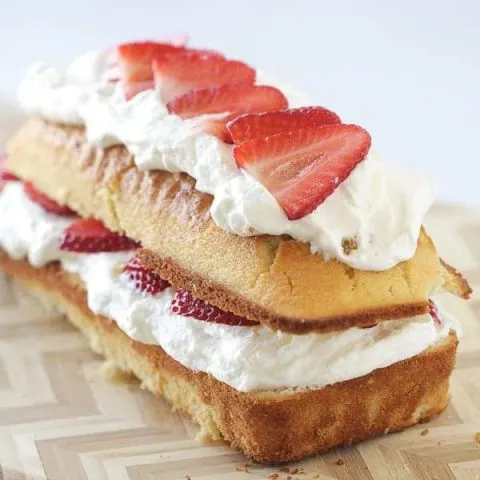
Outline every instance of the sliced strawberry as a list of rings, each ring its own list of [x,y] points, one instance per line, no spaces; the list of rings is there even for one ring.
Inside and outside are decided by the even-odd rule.
[[[253,84],[255,80],[255,71],[247,65],[238,61],[228,60],[218,55],[202,52],[187,52],[182,54],[157,57],[153,62],[155,86],[159,92],[163,102],[167,103],[191,90],[230,84],[237,84],[244,83]]]
[[[442,324],[439,313],[437,307],[433,301],[431,300],[429,300],[429,305],[430,315],[433,319],[435,323],[439,326]]]
[[[238,316],[215,307],[198,298],[193,297],[190,293],[182,289],[178,289],[172,301],[170,308],[172,312],[182,316],[191,317],[208,322],[231,325],[238,326],[254,326],[259,324],[242,317]]]
[[[214,57],[218,58],[223,59],[225,60],[225,56],[219,52],[215,50],[209,49],[195,49],[189,48],[182,51],[184,52],[178,52],[182,55],[186,55],[192,57],[200,57],[204,58],[209,57]]]
[[[10,172],[6,171],[2,171],[0,175],[0,180],[7,181],[18,181],[19,179],[19,178]]]
[[[227,113],[223,114],[219,114],[212,118],[205,119],[201,119],[195,122],[193,126],[196,131],[202,132],[212,136],[214,136],[226,143],[232,143],[230,137],[226,128],[226,124],[232,117],[230,114]]]
[[[67,206],[59,204],[42,193],[35,188],[31,182],[24,182],[24,190],[27,196],[34,202],[38,204],[42,207],[47,211],[54,214],[62,216],[71,216],[77,214]]]
[[[60,247],[62,250],[85,253],[110,252],[130,250],[140,247],[138,243],[126,236],[115,233],[107,229],[101,221],[91,218],[81,219],[74,222],[65,230],[62,242]]]
[[[0,186],[3,182],[12,181],[16,181],[20,179],[13,174],[6,170],[4,166],[6,161],[6,155],[4,154],[0,154]]]
[[[167,104],[168,110],[184,119],[206,114],[226,113],[223,117],[203,121],[199,128],[203,131],[216,136],[226,141],[232,142],[226,128],[226,123],[241,114],[252,112],[264,112],[286,108],[288,104],[286,97],[278,89],[268,86],[258,86],[247,84],[237,84],[193,90],[173,100]]]
[[[262,138],[286,131],[292,131],[304,128],[318,126],[328,124],[336,124],[341,123],[339,116],[333,112],[323,107],[305,107],[301,108],[291,109],[280,111],[274,111],[263,113],[251,113],[237,118],[230,122],[227,126],[228,131],[234,143],[238,144],[250,140]]]
[[[164,290],[171,285],[157,274],[141,265],[137,258],[135,257],[124,267],[124,271],[135,285],[138,290],[142,292],[154,295]]]
[[[234,155],[238,166],[245,169],[268,189],[277,200],[290,220],[299,219],[315,210],[349,175],[356,165],[364,159],[371,145],[371,136],[362,128],[355,125],[334,124],[307,128],[289,132],[284,132],[261,139],[253,140],[234,146]]]
[[[185,47],[166,43],[161,43],[148,41],[146,42],[138,42],[121,44],[117,50],[120,72],[127,100],[131,98],[141,91],[153,88],[153,73],[151,64],[153,59],[157,56],[185,51]]]

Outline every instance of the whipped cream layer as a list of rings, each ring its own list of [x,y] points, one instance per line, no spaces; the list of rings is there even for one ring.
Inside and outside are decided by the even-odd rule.
[[[166,170],[170,172],[186,172],[196,180],[196,189],[214,196],[211,215],[215,223],[224,230],[243,236],[262,234],[287,235],[310,244],[312,252],[320,253],[327,259],[337,259],[354,268],[370,270],[384,270],[412,257],[415,252],[422,221],[434,198],[434,189],[424,178],[398,167],[383,164],[372,152],[358,165],[348,178],[312,213],[298,220],[289,220],[276,200],[265,187],[236,165],[231,146],[214,137],[200,132],[198,128],[201,117],[185,120],[169,113],[154,90],[142,92],[129,101],[125,100],[121,82],[110,82],[120,76],[109,52],[90,52],[78,58],[64,71],[38,64],[30,70],[19,88],[20,103],[27,112],[61,123],[85,124],[88,142],[104,148],[116,144],[123,144],[134,155],[137,166],[145,170]],[[292,107],[308,104],[306,97],[277,84],[287,97]],[[346,239],[355,241],[357,248],[347,254],[342,247]],[[257,84],[274,84],[263,73],[257,72]]]
[[[25,196],[21,183],[11,181],[0,194],[0,247],[15,259],[27,259],[35,268],[57,259],[66,271],[78,274],[83,281],[87,294],[89,308],[96,314],[103,315],[115,321],[120,329],[133,339],[143,343],[161,346],[171,357],[192,370],[205,372],[240,391],[289,388],[320,387],[365,375],[376,369],[385,367],[418,354],[448,334],[449,330],[458,328],[456,320],[440,309],[442,325],[437,325],[429,315],[394,321],[387,321],[368,329],[355,328],[328,334],[293,335],[274,331],[262,326],[254,327],[233,326],[210,323],[170,312],[170,303],[175,292],[172,287],[154,296],[143,294],[135,289],[128,278],[121,271],[121,266],[131,259],[135,252],[84,254],[65,252],[59,249],[62,231],[73,219],[50,214]]]

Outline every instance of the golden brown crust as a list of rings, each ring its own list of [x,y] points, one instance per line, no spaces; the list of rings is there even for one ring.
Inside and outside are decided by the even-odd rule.
[[[362,310],[358,308],[351,313],[344,309],[345,313],[313,318],[295,318],[278,314],[261,306],[250,303],[240,296],[221,286],[210,281],[206,278],[181,268],[169,258],[162,259],[150,250],[143,249],[138,252],[139,261],[148,268],[160,274],[163,278],[167,278],[174,286],[184,288],[209,302],[248,318],[259,320],[264,324],[272,328],[295,334],[304,334],[314,331],[318,333],[340,331],[353,326],[365,327],[374,325],[380,321],[406,318],[427,313],[430,307],[423,302],[394,306],[373,306]],[[325,271],[324,285],[330,288],[330,282]],[[332,285],[331,290],[338,295],[345,295]],[[302,271],[306,276],[310,272]]]
[[[0,251],[0,269],[13,277],[46,301],[55,303],[87,337],[95,351],[104,355],[122,370],[134,373],[154,393],[165,397],[178,409],[187,413],[213,438],[222,437],[234,447],[242,450],[253,459],[266,463],[280,463],[290,461],[386,433],[403,429],[415,423],[425,421],[444,410],[448,402],[448,387],[449,377],[454,366],[457,340],[453,331],[448,337],[421,354],[360,378],[332,385],[321,389],[296,391],[288,390],[245,393],[239,392],[206,374],[189,370],[168,356],[161,348],[137,343],[122,333],[111,320],[91,314],[85,302],[85,293],[79,284],[55,264],[39,269],[32,268],[25,262],[12,260]]]
[[[311,254],[306,244],[279,237],[263,236],[245,238],[230,234],[217,227],[209,217],[211,197],[195,190],[193,180],[185,174],[175,175],[165,172],[141,172],[134,165],[125,147],[115,147],[105,150],[93,148],[86,143],[82,129],[52,124],[40,119],[30,119],[11,141],[7,167],[22,178],[33,181],[39,189],[60,203],[65,203],[85,217],[93,215],[105,222],[112,230],[124,232],[142,243],[147,250],[144,254],[155,270],[176,286],[185,288],[218,307],[281,330],[297,333],[312,331],[323,332],[343,329],[353,325],[367,325],[380,321],[426,313],[429,295],[443,283],[442,270],[434,245],[423,230],[420,236],[416,256],[385,272],[359,271],[333,260],[326,263],[320,255]]]
[[[473,291],[467,281],[465,277],[457,270],[442,259],[440,259],[444,281],[443,288],[453,294],[464,299],[469,299]]]

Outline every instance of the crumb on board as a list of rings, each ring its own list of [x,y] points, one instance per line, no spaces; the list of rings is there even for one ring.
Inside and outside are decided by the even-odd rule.
[[[185,476],[185,480],[192,480],[190,476],[188,474],[186,475]]]
[[[476,445],[480,447],[480,432],[477,432],[474,436],[474,440],[476,444]]]
[[[249,463],[245,463],[236,467],[236,471],[241,472],[250,473],[250,469],[252,466],[253,465]]]
[[[429,429],[427,428],[421,431],[421,436],[425,436],[428,435],[429,431]]]
[[[296,476],[294,477],[291,475],[298,475],[302,476],[306,474],[304,467],[285,467],[280,467],[279,472],[275,472],[271,474],[267,477],[267,480],[283,480],[281,479],[288,480],[300,480],[300,477]],[[320,478],[318,475],[312,478]],[[287,476],[281,475],[283,474],[287,474]]]
[[[341,466],[345,464],[345,461],[342,459],[338,459],[335,463],[336,465]]]

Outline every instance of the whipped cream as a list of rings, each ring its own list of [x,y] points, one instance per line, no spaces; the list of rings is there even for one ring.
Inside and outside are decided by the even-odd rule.
[[[92,93],[101,88],[105,93],[113,91],[114,85],[110,80],[119,79],[118,71],[113,62],[110,52],[98,52],[92,51],[78,57],[63,71],[38,62],[32,65],[28,70],[25,77],[19,85],[18,93],[20,104],[29,114],[38,115],[59,123],[83,125],[84,121],[79,112],[80,106],[86,102]]]
[[[71,254],[60,249],[60,240],[64,231],[73,221],[73,217],[62,217],[47,212],[42,207],[28,199],[20,182],[7,182],[0,194],[0,245],[12,259],[19,260],[26,258],[32,266],[41,267],[52,261],[59,260]]]
[[[374,153],[369,153],[344,182],[313,212],[298,220],[289,220],[275,198],[262,184],[236,165],[231,146],[212,136],[200,132],[198,126],[202,118],[183,120],[174,115],[170,115],[154,90],[142,92],[129,101],[125,100],[121,83],[109,83],[108,78],[119,77],[111,63],[109,53],[93,52],[80,57],[64,72],[43,66],[30,71],[20,88],[19,94],[20,102],[26,111],[57,121],[85,124],[88,142],[105,148],[115,144],[124,144],[133,155],[136,165],[143,170],[165,170],[171,172],[186,172],[196,180],[196,189],[214,196],[210,214],[215,223],[224,230],[243,236],[263,234],[286,235],[310,244],[312,252],[318,252],[328,259],[336,259],[356,269],[386,270],[414,255],[423,218],[434,200],[434,189],[424,178],[398,167],[382,164]],[[306,98],[278,85],[289,98],[291,106],[305,105]],[[354,240],[357,248],[346,253],[343,247],[346,240]],[[265,80],[264,74],[259,73],[258,84]]]
[[[131,259],[135,252],[81,254],[64,252],[58,249],[60,227],[74,220],[51,215],[30,200],[24,193],[20,183],[10,181],[0,194],[0,247],[15,259],[25,258],[36,267],[53,260],[59,260],[66,271],[78,274],[83,281],[87,294],[89,308],[96,314],[103,315],[115,321],[121,330],[133,339],[143,343],[161,346],[171,357],[192,370],[205,372],[240,391],[293,388],[320,387],[358,377],[416,355],[447,335],[450,329],[459,329],[455,319],[440,309],[442,325],[438,326],[428,314],[403,320],[387,321],[368,329],[355,328],[328,334],[293,335],[274,331],[262,326],[254,327],[231,326],[206,322],[172,313],[169,306],[175,293],[172,287],[151,297],[135,290],[120,267]]]

